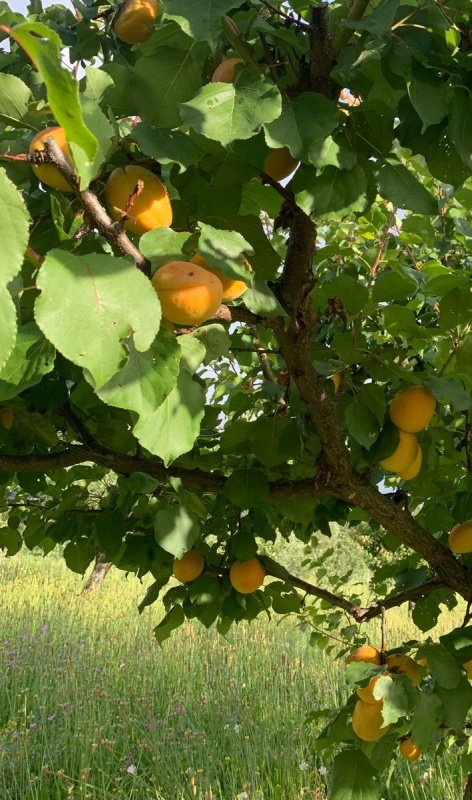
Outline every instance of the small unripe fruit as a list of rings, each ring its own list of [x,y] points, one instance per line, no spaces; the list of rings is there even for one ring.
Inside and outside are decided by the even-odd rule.
[[[410,433],[415,433],[426,428],[435,412],[436,401],[433,395],[428,390],[421,386],[412,386],[397,393],[390,406],[390,417],[393,423],[401,430]]]
[[[223,289],[222,301],[227,302],[235,299],[243,294],[248,289],[248,285],[243,281],[236,279],[234,279],[222,273],[216,268],[208,265],[200,254],[196,253],[190,260],[190,262],[199,265],[217,277],[221,282]],[[244,259],[248,269],[251,270],[250,266],[246,259]]]
[[[64,129],[61,127],[50,127],[36,134],[31,141],[29,148],[30,155],[45,149],[45,138],[52,137],[69,163],[72,164],[72,157],[67,142]],[[56,167],[50,164],[43,164],[39,165],[31,164],[32,168],[37,177],[42,183],[60,191],[72,193],[73,189]]]
[[[400,754],[408,761],[415,761],[420,758],[421,754],[419,747],[412,742],[411,738],[402,741],[399,748]]]
[[[415,435],[399,430],[399,442],[394,452],[388,457],[383,459],[379,462],[382,467],[388,471],[400,473],[408,469],[414,462],[418,454],[419,445]]]
[[[160,179],[146,168],[135,165],[130,165],[115,169],[108,178],[105,193],[106,200],[113,218],[117,220],[121,219],[125,213],[130,198],[138,185],[139,180],[143,182],[143,189],[137,196],[127,214],[128,217],[124,227],[139,235],[159,227],[169,227],[172,222],[172,209],[166,189]]]
[[[197,550],[191,550],[186,552],[181,559],[174,559],[173,566],[173,576],[183,584],[193,581],[202,574],[205,564],[203,556]]]
[[[472,552],[472,519],[453,527],[449,535],[449,546],[453,553],[463,554]]]
[[[293,158],[288,147],[283,147],[271,151],[264,161],[264,172],[275,181],[280,181],[288,177],[295,170],[299,163],[297,159]]]
[[[154,23],[156,19],[159,8],[159,4],[158,0],[125,0],[117,16],[113,25],[113,29],[116,36],[126,43],[131,44],[137,44],[142,43],[148,40],[154,31]]]
[[[230,581],[233,587],[239,592],[243,594],[248,594],[257,590],[263,583],[266,573],[265,568],[258,558],[253,558],[246,561],[236,561],[231,565],[230,572]]]
[[[411,480],[417,477],[421,470],[422,462],[422,451],[421,446],[419,446],[417,455],[415,459],[411,464],[411,465],[401,472],[398,473],[400,478],[404,480]]]
[[[352,720],[352,724],[354,731],[358,737],[364,741],[377,741],[383,737],[388,731],[390,726],[384,726],[384,722],[382,712],[383,702],[381,701],[374,703],[366,703],[360,700],[356,704],[353,713]]]
[[[0,411],[0,422],[6,430],[11,430],[14,420],[14,415],[12,409],[8,408],[2,408]]]
[[[346,659],[346,664],[354,662],[360,662],[371,663],[376,665],[380,665],[381,659],[380,651],[376,647],[369,645],[362,645],[354,650]]]
[[[237,64],[244,64],[243,59],[235,57],[224,60],[221,64],[219,64],[212,75],[211,82],[220,82],[231,83],[234,81],[235,73],[235,68]]]
[[[223,288],[219,279],[211,273],[199,266],[190,262],[180,261],[173,261],[158,269],[152,278],[152,282],[160,301],[163,317],[167,320],[180,325],[197,325],[211,318],[221,304],[223,293]]]

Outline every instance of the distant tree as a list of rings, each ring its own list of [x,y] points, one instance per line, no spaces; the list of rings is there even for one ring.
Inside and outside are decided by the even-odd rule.
[[[2,4],[0,18],[5,45],[0,66],[0,238],[0,421],[1,546],[11,557],[24,545],[48,552],[60,543],[69,569],[83,574],[99,552],[119,569],[154,577],[140,609],[163,597],[165,616],[154,631],[160,643],[188,618],[226,634],[232,624],[267,612],[290,613],[316,628],[314,642],[333,650],[333,636],[362,647],[351,654],[346,671],[354,690],[345,707],[333,710],[316,746],[335,751],[330,800],[376,800],[382,792],[381,776],[400,752],[408,760],[455,745],[463,755],[464,774],[472,773],[470,730],[472,643],[472,401],[472,100],[470,0],[347,0],[314,6],[305,0],[276,4],[262,0],[126,1],[121,8],[76,0],[74,10],[32,3],[28,20]],[[370,586],[350,590],[350,575],[326,566],[324,549],[303,554],[321,583],[307,582],[264,553],[264,543],[293,535],[307,544],[315,530],[329,536],[332,521],[344,526],[364,521],[375,540],[376,565]],[[388,611],[413,600],[418,637],[394,653],[385,650]],[[464,625],[433,642],[426,634],[459,599],[465,601]],[[364,645],[363,621],[379,618],[378,646]],[[93,504],[97,483],[106,480],[114,491]],[[165,589],[173,572],[182,582]],[[472,795],[471,776],[463,798]]]

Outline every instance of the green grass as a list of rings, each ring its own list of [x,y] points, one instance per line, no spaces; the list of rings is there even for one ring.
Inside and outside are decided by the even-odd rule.
[[[43,559],[26,554],[8,560],[0,557],[0,800],[194,800],[234,800],[238,797],[265,800],[326,800],[325,769],[330,766],[314,756],[312,744],[315,731],[303,722],[310,711],[337,703],[346,696],[341,665],[332,664],[321,651],[309,647],[307,638],[289,620],[281,624],[263,622],[235,627],[226,640],[200,626],[186,625],[159,649],[151,630],[160,617],[160,608],[152,607],[139,617],[136,606],[144,591],[137,579],[112,570],[99,596],[83,596],[81,578],[68,572],[59,558]],[[384,800],[458,800],[461,796],[459,767],[453,756],[432,764],[426,758],[415,764],[398,766]],[[413,634],[404,615],[398,615],[396,635]]]

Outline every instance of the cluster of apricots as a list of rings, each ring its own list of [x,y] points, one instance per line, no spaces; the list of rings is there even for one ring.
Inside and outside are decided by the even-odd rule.
[[[357,689],[358,700],[353,711],[352,720],[353,729],[357,736],[364,741],[378,741],[388,732],[390,725],[384,725],[382,712],[384,700],[376,698],[374,692],[375,686],[381,676],[377,675],[371,678],[367,686]],[[346,663],[359,662],[369,663],[378,666],[385,664],[385,674],[405,674],[410,680],[414,686],[418,686],[428,666],[426,659],[415,660],[405,654],[388,654],[384,656],[379,649],[371,645],[362,645],[352,652],[346,659]],[[402,738],[399,748],[400,753],[407,761],[416,761],[421,755],[421,751],[409,736]],[[472,659],[462,665],[469,680],[472,680]]]
[[[398,392],[391,403],[389,412],[391,421],[395,424],[399,431],[399,443],[391,455],[379,462],[384,469],[395,473],[404,480],[411,480],[419,474],[422,464],[422,451],[415,434],[427,427],[435,411],[436,401],[433,395],[422,386],[416,385]]]
[[[235,590],[242,594],[249,594],[254,592],[262,586],[266,573],[264,566],[258,558],[255,557],[245,561],[234,561],[230,568],[229,575],[231,584]],[[174,559],[173,566],[173,574],[176,579],[183,584],[190,583],[201,575],[205,566],[205,562],[202,554],[193,549],[186,552],[181,559]]]

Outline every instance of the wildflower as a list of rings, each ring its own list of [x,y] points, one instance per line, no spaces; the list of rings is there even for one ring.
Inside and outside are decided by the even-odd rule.
[[[300,771],[304,772],[310,769],[308,762],[304,761],[303,761],[299,763],[299,767]]]
[[[135,775],[137,771],[137,767],[133,764],[130,764],[127,768],[127,773]]]
[[[239,734],[241,730],[241,725],[237,724],[235,724],[234,727],[234,732],[237,734]]]
[[[54,721],[56,718],[56,714],[54,713],[50,715],[47,718],[48,721]]]
[[[318,771],[321,776],[326,776],[328,772],[328,770],[325,766],[321,766]]]

